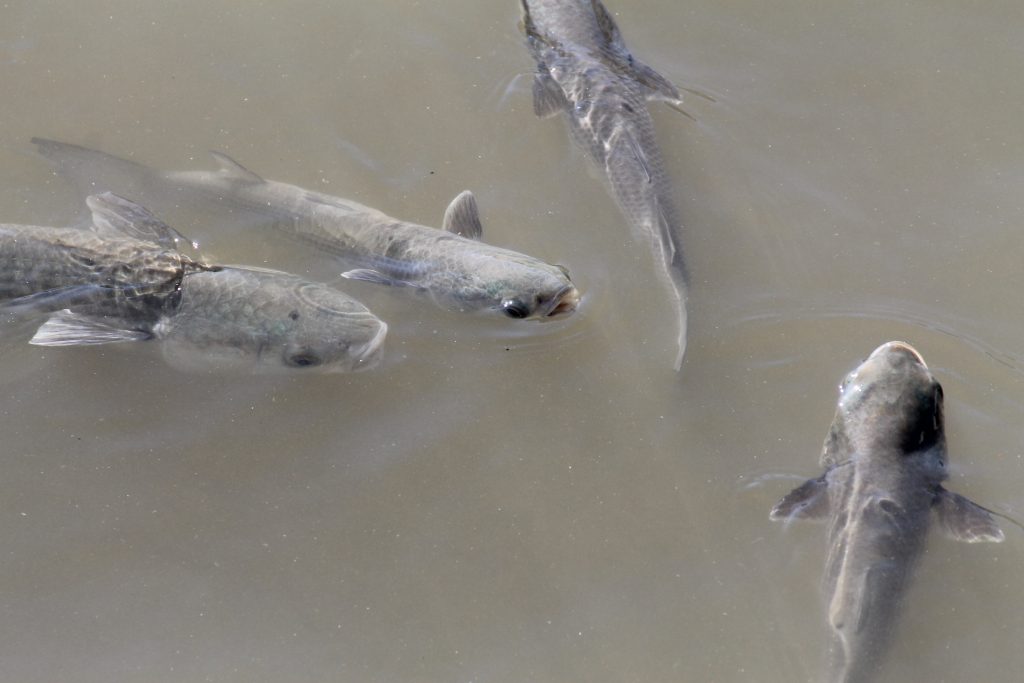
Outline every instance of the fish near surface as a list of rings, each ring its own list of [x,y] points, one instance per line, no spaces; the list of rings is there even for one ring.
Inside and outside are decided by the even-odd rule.
[[[574,141],[603,173],[611,193],[637,238],[646,241],[655,257],[661,276],[666,279],[678,309],[678,350],[674,368],[680,369],[686,346],[687,320],[687,275],[680,242],[681,225],[646,103],[649,98],[665,101],[676,107],[682,102],[679,92],[669,81],[631,55],[612,16],[599,0],[521,0],[527,45],[538,66],[533,83],[534,114],[544,118],[563,113]]]
[[[255,223],[272,227],[341,260],[353,269],[342,273],[343,277],[422,292],[443,308],[472,312],[496,311],[512,319],[558,317],[574,312],[581,298],[566,269],[523,254],[484,243],[476,202],[470,191],[463,192],[452,201],[444,216],[442,230],[396,219],[370,207],[348,200],[261,178],[224,155],[213,153],[221,167],[219,171],[161,172],[134,162],[74,145],[36,138],[38,150],[57,165],[58,171],[89,182],[98,175],[103,189],[118,191],[120,186],[136,188],[153,206],[170,209],[177,203],[202,198],[228,212],[244,215]]]
[[[49,318],[38,328],[30,343],[46,346],[86,345],[159,339],[174,364],[196,366],[212,360],[250,365],[260,370],[315,367],[325,371],[350,371],[375,365],[388,327],[358,302],[337,290],[283,272],[210,264],[182,252],[186,240],[139,205],[109,192],[86,199],[94,218],[90,229],[60,228],[0,224],[0,311],[12,316],[45,314]]]
[[[1002,541],[1003,535],[989,511],[944,488],[941,483],[948,477],[942,389],[917,351],[904,342],[890,342],[877,348],[842,384],[836,414],[824,444],[821,460],[825,473],[793,490],[771,509],[772,520],[817,519],[828,520],[828,552],[823,586],[831,635],[828,659],[829,682],[855,683],[874,680],[891,641],[902,598],[923,549],[926,535],[933,519],[948,536],[965,542]]]

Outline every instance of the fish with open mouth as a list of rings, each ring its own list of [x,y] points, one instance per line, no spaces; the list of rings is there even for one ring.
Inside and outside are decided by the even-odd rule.
[[[831,635],[828,656],[829,682],[855,683],[874,680],[891,641],[902,598],[924,546],[926,534],[933,521],[951,538],[971,543],[1003,541],[1003,534],[989,511],[941,485],[948,478],[942,388],[916,350],[907,343],[895,341],[880,346],[842,382],[836,414],[824,443],[821,462],[826,472],[796,488],[775,505],[770,515],[773,520],[819,519],[828,521],[828,551],[823,585]]]
[[[205,197],[222,210],[251,217],[254,223],[270,226],[341,260],[353,268],[342,273],[342,277],[419,291],[446,309],[471,312],[496,311],[512,319],[546,319],[574,313],[581,298],[565,267],[481,242],[482,228],[475,198],[468,190],[458,195],[447,208],[440,229],[403,221],[356,202],[261,178],[225,155],[214,152],[220,171],[163,172],[92,149],[35,137],[33,144],[64,173],[102,185],[102,189],[122,191],[111,183],[137,186],[148,203],[159,209],[187,198]]]
[[[335,289],[283,272],[237,266],[215,265],[189,254],[188,241],[142,206],[108,192],[87,198],[93,221],[88,229],[0,224],[0,313],[10,318],[48,316],[31,339],[32,344],[46,346],[87,345],[158,339],[173,364],[188,366],[203,365],[196,357],[225,364],[248,365],[262,371],[277,368],[316,368],[323,371],[351,371],[374,366],[379,359],[387,326],[356,300]]]
[[[681,224],[646,103],[649,98],[664,101],[678,108],[682,101],[679,91],[667,79],[631,55],[624,42],[615,20],[599,0],[521,0],[523,14],[521,26],[537,68],[533,83],[534,113],[542,119],[563,113],[573,140],[603,173],[608,188],[637,238],[647,243],[678,307],[678,349],[674,368],[680,369],[686,346],[687,322],[687,274],[680,243]]]

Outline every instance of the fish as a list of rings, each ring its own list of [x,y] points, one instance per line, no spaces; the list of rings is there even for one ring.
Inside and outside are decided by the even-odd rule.
[[[374,367],[378,362],[388,326],[360,303],[339,290],[280,271],[209,263],[189,253],[189,241],[141,205],[109,192],[87,197],[93,223],[86,229],[0,224],[0,312],[12,320],[47,316],[29,342],[41,346],[76,346],[152,340],[161,341],[172,364],[202,366],[189,360],[201,355],[208,362],[248,366],[261,372],[282,369],[315,369],[325,372],[345,372]]]
[[[933,522],[950,538],[970,543],[1003,541],[1004,536],[990,511],[942,486],[949,474],[944,422],[942,388],[918,351],[905,342],[893,341],[880,346],[842,381],[836,413],[824,443],[820,459],[825,473],[800,485],[779,501],[770,512],[771,520],[827,520],[828,549],[823,582],[830,636],[827,658],[828,682],[856,683],[875,680],[891,643],[903,599]]]
[[[521,0],[522,12],[521,28],[537,67],[532,87],[534,113],[542,119],[562,114],[575,144],[586,154],[603,175],[605,183],[636,238],[647,244],[678,310],[678,349],[674,367],[679,371],[686,351],[688,275],[681,247],[681,222],[646,102],[657,99],[679,109],[683,101],[678,89],[666,78],[634,57],[627,48],[615,20],[599,0]]]
[[[493,313],[512,319],[546,319],[562,317],[575,312],[581,298],[566,267],[482,242],[482,226],[474,194],[465,190],[450,203],[444,215],[441,229],[404,221],[353,201],[262,178],[221,152],[212,153],[220,168],[216,171],[160,172],[138,163],[79,146],[40,138],[32,139],[38,150],[62,172],[108,190],[119,191],[119,187],[133,187],[168,208],[178,203],[206,197],[209,203],[255,224],[274,228],[342,261],[348,269],[340,274],[345,278],[422,293],[439,306],[454,311]]]

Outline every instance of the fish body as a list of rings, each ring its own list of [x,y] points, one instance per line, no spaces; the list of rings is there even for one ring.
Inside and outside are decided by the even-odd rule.
[[[77,301],[93,301],[92,305],[105,313],[140,324],[150,324],[166,309],[171,309],[186,274],[202,270],[205,266],[175,251],[126,236],[114,240],[93,230],[2,224],[0,229],[0,300],[7,301],[32,296],[39,302],[46,293],[53,307]],[[104,297],[92,296],[101,292],[110,293]]]
[[[30,343],[52,347],[158,339],[180,362],[194,355],[248,363],[260,369],[317,367],[329,371],[349,371],[371,366],[377,361],[387,327],[358,302],[337,290],[282,272],[211,264],[183,253],[178,247],[183,238],[139,205],[109,193],[88,197],[94,223],[89,230],[0,224],[0,302],[8,314],[48,315]]]
[[[924,547],[926,535],[934,520],[953,539],[970,542],[1003,540],[1003,534],[988,511],[941,485],[948,477],[942,389],[916,350],[902,342],[890,342],[876,349],[842,384],[836,414],[824,444],[821,461],[825,473],[793,490],[772,508],[772,520],[821,519],[828,522],[828,551],[823,584],[830,634],[827,681],[853,683],[874,680],[892,640],[903,597]]]
[[[575,144],[586,153],[605,178],[607,186],[635,236],[648,244],[659,266],[659,274],[666,279],[679,310],[678,369],[686,346],[686,324],[687,274],[680,243],[681,224],[646,103],[647,99],[659,99],[677,106],[682,102],[678,91],[669,81],[631,55],[612,16],[599,0],[522,0],[523,25],[528,47],[538,67],[533,82],[534,111],[540,118],[563,114]]]
[[[344,277],[419,291],[444,308],[466,311],[496,311],[510,318],[548,318],[572,313],[581,298],[566,269],[523,254],[484,243],[480,239],[482,231],[475,199],[467,190],[454,199],[444,215],[443,230],[401,220],[353,201],[311,191],[297,186],[263,179],[224,155],[213,153],[221,167],[218,171],[162,172],[100,152],[55,141],[34,139],[42,154],[57,164],[59,170],[84,179],[97,174],[116,183],[135,184],[156,203],[173,203],[201,195],[227,210],[283,232],[341,260],[352,269],[343,273]]]

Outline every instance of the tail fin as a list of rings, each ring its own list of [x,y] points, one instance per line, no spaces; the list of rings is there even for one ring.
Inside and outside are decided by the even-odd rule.
[[[668,281],[678,307],[678,332],[677,345],[678,351],[673,368],[678,372],[681,368],[687,345],[688,310],[687,310],[689,277],[680,244],[679,225],[674,205],[669,197],[658,197],[657,230],[652,237],[664,268],[664,274]]]
[[[36,146],[40,154],[51,162],[58,174],[72,182],[81,193],[86,196],[108,191],[143,200],[147,183],[157,172],[142,164],[76,145],[43,138],[32,138],[31,142]]]
[[[676,359],[674,363],[674,370],[679,372],[687,349],[687,327],[688,323],[687,300],[685,288],[683,291],[677,291],[679,298],[678,337],[678,349]]]

